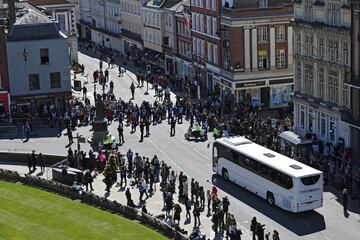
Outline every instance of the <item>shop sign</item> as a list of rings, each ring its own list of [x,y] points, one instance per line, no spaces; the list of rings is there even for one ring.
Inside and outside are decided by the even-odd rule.
[[[285,79],[271,80],[269,82],[269,85],[286,84],[292,84],[293,82],[293,78],[289,78]]]
[[[232,87],[231,83],[228,82],[223,79],[221,79],[221,83],[231,88]]]
[[[264,81],[259,81],[257,82],[250,82],[238,83],[236,84],[236,88],[246,88],[250,87],[265,86],[266,84],[266,82]]]

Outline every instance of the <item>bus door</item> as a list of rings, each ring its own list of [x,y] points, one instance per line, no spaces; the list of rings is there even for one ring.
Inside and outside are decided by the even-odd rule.
[[[217,172],[218,160],[218,145],[219,144],[215,143],[213,145],[213,152],[212,156],[213,160],[213,171],[216,172]]]

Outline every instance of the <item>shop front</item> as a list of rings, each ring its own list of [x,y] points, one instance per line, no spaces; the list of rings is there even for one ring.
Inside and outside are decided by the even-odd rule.
[[[11,104],[12,114],[18,117],[25,117],[31,114],[37,117],[47,117],[50,112],[55,109],[55,110],[60,112],[64,112],[67,106],[70,96],[71,98],[71,93],[55,93],[57,94],[46,95],[48,94],[29,96],[19,96],[11,98]]]
[[[125,54],[132,58],[137,59],[141,57],[142,48],[140,43],[137,43],[126,38],[126,40],[124,37],[123,42],[124,54]]]
[[[10,105],[9,99],[10,101],[9,97],[9,93],[6,91],[0,91],[0,116],[1,116],[8,112],[9,110],[9,103]]]
[[[178,57],[176,57],[175,60],[175,65],[176,73],[175,71],[176,77],[176,88],[181,91],[185,91],[187,85],[188,85],[191,78],[191,72],[193,68],[192,66],[192,62],[186,60]]]
[[[291,96],[293,89],[293,78],[288,78],[286,79],[262,80],[255,81],[251,81],[237,82],[235,85],[235,94],[236,102],[241,103],[252,105],[254,107],[258,107],[262,109],[275,108],[287,107],[291,100]]]

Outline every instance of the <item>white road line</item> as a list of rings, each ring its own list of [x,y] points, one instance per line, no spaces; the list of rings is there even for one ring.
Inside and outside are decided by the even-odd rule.
[[[196,149],[195,148],[191,148],[201,156],[207,160],[209,159],[207,156]]]
[[[325,239],[329,240],[331,239],[326,236],[323,236]]]

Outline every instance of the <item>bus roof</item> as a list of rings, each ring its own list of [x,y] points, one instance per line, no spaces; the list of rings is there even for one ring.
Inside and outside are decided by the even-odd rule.
[[[271,150],[255,143],[245,138],[240,136],[235,136],[237,137],[223,138],[218,139],[214,142],[217,142],[234,150],[242,154],[255,159],[260,162],[261,162],[293,177],[300,177],[312,175],[321,173],[322,172],[304,164],[288,157]]]

